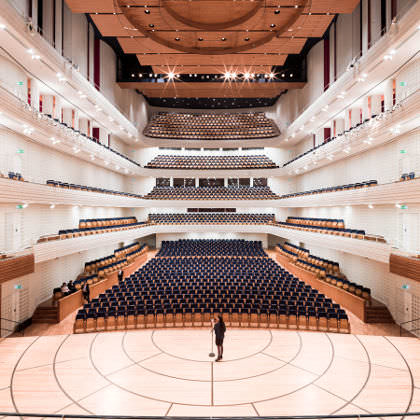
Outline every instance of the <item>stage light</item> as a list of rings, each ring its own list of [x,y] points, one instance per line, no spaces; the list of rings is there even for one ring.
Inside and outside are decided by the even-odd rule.
[[[270,72],[268,76],[269,76],[269,79],[273,79],[275,77],[274,73]]]
[[[224,74],[224,76],[225,80],[231,79],[230,78],[231,76],[231,72],[230,71],[226,71]]]
[[[251,73],[247,72],[245,73],[244,74],[244,79],[247,80],[250,78],[250,74]]]
[[[169,72],[168,75],[168,80],[173,80],[175,76],[176,75],[172,72]]]
[[[232,72],[231,75],[232,79],[235,80],[237,75],[236,72]]]

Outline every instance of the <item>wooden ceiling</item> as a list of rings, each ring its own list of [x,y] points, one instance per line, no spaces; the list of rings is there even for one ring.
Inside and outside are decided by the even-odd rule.
[[[300,54],[308,38],[322,37],[336,13],[351,13],[360,0],[65,0],[73,13],[88,13],[103,37],[115,37],[126,54],[135,54],[141,66],[152,66],[154,73],[165,73],[203,74],[207,73],[220,74],[226,71],[246,72],[260,74],[269,72],[272,66],[283,66],[289,54]],[[143,83],[134,83],[145,95],[161,96],[163,91],[168,95],[174,93],[172,87],[159,84],[155,87],[147,86]],[[242,97],[244,91],[254,95],[252,83],[243,88],[223,86],[232,94],[237,94]],[[209,90],[200,82],[200,88],[194,88],[194,97],[204,97]],[[272,98],[288,87],[269,84]],[[192,92],[191,88],[183,86],[175,90]],[[221,91],[213,82],[210,91]],[[260,92],[262,98],[267,94],[264,87]],[[123,83],[123,87],[128,87],[131,83]]]

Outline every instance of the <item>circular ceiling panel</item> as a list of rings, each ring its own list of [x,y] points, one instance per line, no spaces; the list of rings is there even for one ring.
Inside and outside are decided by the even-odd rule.
[[[256,48],[268,42],[276,36],[281,36],[301,15],[309,0],[296,0],[296,7],[288,7],[280,9],[267,5],[265,0],[160,0],[159,6],[127,7],[126,0],[114,0],[115,9],[122,11],[122,15],[128,20],[133,27],[147,37],[170,49],[187,53],[209,55],[218,55],[242,52]]]
[[[209,30],[218,30],[230,28],[245,22],[255,15],[260,8],[265,5],[265,0],[246,0],[234,1],[230,0],[226,1],[222,0],[160,0],[160,7],[164,9],[176,20],[186,25],[200,29]]]

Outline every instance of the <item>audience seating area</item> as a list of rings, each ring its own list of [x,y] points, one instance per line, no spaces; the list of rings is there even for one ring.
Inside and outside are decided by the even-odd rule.
[[[141,328],[199,326],[208,326],[215,314],[222,312],[227,323],[232,326],[304,329],[349,333],[350,327],[346,313],[339,305],[293,276],[266,255],[260,242],[211,240],[164,242],[158,255],[133,274],[84,306],[77,314],[74,326],[74,333]]]
[[[259,112],[237,113],[206,114],[202,113],[176,113],[160,112],[154,114],[144,130],[144,135],[156,138],[183,139],[206,140],[229,140],[244,139],[267,138],[278,136],[280,132],[274,121],[266,117],[264,113]]]
[[[411,180],[416,179],[415,172],[412,172],[408,173],[403,173],[401,176],[400,181],[407,181]]]
[[[346,277],[340,270],[339,263],[310,254],[308,249],[286,242],[285,241],[284,245],[278,244],[276,249],[283,255],[289,258],[297,266],[312,272],[321,280],[336,286],[365,299],[370,301],[371,297],[371,293],[370,289],[349,281],[348,281]]]
[[[284,199],[285,198],[289,198],[307,195],[311,195],[329,192],[345,191],[355,189],[359,189],[378,185],[378,182],[375,180],[370,180],[368,181],[362,181],[364,182],[350,184],[331,187],[328,187],[312,190],[282,195],[280,198]]]
[[[159,169],[272,169],[278,167],[271,159],[264,155],[226,156],[189,156],[167,155],[158,155],[150,162],[145,166],[146,168]]]
[[[46,183],[48,186],[80,191],[86,191],[100,193],[108,194],[117,195],[135,198],[142,198],[142,196],[138,194],[121,192],[119,191],[104,189],[96,187],[92,187],[74,184],[59,181],[51,180],[47,180]]]
[[[78,290],[82,289],[86,282],[91,285],[101,280],[107,275],[123,268],[132,262],[136,257],[140,255],[145,251],[146,245],[135,242],[126,246],[116,249],[113,254],[105,257],[90,261],[85,263],[84,270],[72,284],[74,289],[69,291],[69,294]],[[57,300],[64,296],[60,288],[54,290],[53,299]]]
[[[0,172],[0,178],[7,178],[13,180],[21,181],[25,181],[21,173],[15,172],[13,172],[9,171],[7,177],[5,176]]]
[[[250,224],[252,225],[274,223],[274,214],[268,214],[262,213],[263,214],[243,213],[245,214],[238,213],[173,213],[171,214],[149,214],[148,222],[152,224]]]
[[[386,242],[382,236],[370,235],[366,234],[364,230],[346,229],[344,225],[344,219],[338,219],[316,218],[304,217],[288,217],[286,222],[276,222],[280,227],[306,231],[327,234],[349,237],[356,239],[362,239],[382,242]]]
[[[215,186],[213,187],[154,187],[153,190],[143,197],[144,199],[165,200],[261,200],[278,199],[279,197],[271,191],[270,187],[250,187],[246,186],[232,187],[223,187]]]
[[[203,239],[191,240],[184,240],[183,239],[176,241],[162,241],[162,245],[160,250],[157,255],[159,257],[172,257],[177,256],[181,257],[188,256],[236,256],[257,257],[266,256],[260,241],[232,240]]]
[[[60,230],[57,235],[50,235],[41,237],[38,242],[43,242],[60,239],[66,239],[103,233],[107,233],[125,230],[136,229],[145,224],[145,222],[138,222],[135,217],[118,217],[116,218],[84,219],[79,220],[79,227],[75,229]]]

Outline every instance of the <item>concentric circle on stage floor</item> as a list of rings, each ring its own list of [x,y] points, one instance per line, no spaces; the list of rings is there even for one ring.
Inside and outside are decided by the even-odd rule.
[[[420,409],[420,341],[410,338],[360,336],[276,330],[229,329],[226,335],[224,362],[218,363],[208,357],[211,341],[209,329],[162,329],[63,336],[33,337],[7,339],[0,344],[0,410],[5,411],[87,414],[154,415],[203,415],[231,416],[353,413],[411,411]]]

